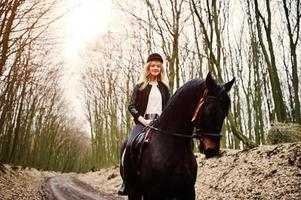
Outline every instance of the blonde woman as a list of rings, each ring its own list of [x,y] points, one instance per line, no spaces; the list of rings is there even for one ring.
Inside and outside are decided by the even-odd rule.
[[[129,138],[127,144],[130,145],[135,137],[141,132],[144,127],[149,125],[152,121],[158,118],[162,112],[163,109],[168,101],[170,97],[170,92],[167,79],[165,70],[163,64],[163,60],[160,54],[154,53],[148,56],[146,65],[144,67],[143,80],[135,86],[132,95],[130,103],[128,108],[135,121],[135,125]],[[126,195],[125,181],[124,181],[118,193],[120,195]]]

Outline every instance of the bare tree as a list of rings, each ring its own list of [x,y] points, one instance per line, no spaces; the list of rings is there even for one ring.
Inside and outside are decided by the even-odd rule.
[[[15,164],[35,167],[41,169],[74,171],[89,170],[90,166],[90,161],[85,165],[79,165],[83,160],[88,161],[90,157],[85,157],[89,144],[81,145],[81,150],[71,147],[75,143],[71,137],[76,138],[68,134],[65,135],[67,129],[73,128],[68,121],[65,99],[61,98],[62,94],[59,84],[61,73],[58,69],[61,63],[53,62],[51,55],[52,48],[47,33],[48,27],[58,18],[50,16],[57,2],[56,0],[42,1],[7,0],[0,3],[0,16],[1,20],[0,29],[0,147],[1,151],[0,156],[1,161]],[[83,135],[83,131],[77,131],[79,135]],[[66,155],[72,155],[72,158],[66,158]],[[62,162],[67,167],[61,167]],[[59,156],[60,160],[56,160]]]
[[[287,120],[286,107],[283,100],[283,96],[279,79],[278,71],[277,70],[274,50],[274,46],[272,38],[272,16],[271,12],[270,1],[266,0],[265,3],[267,14],[267,18],[265,18],[259,9],[258,1],[254,0],[254,9],[256,21],[257,30],[259,41],[260,46],[265,59],[269,75],[271,85],[275,108],[275,112],[278,121],[283,122]],[[267,44],[265,44],[263,36],[265,35]],[[264,32],[262,32],[262,23]]]
[[[292,68],[291,72],[293,91],[293,99],[294,105],[292,109],[293,109],[293,121],[298,122],[296,123],[301,123],[300,107],[299,92],[299,86],[298,65],[297,46],[299,41],[300,35],[300,20],[301,16],[300,14],[301,4],[300,0],[294,1],[289,1],[283,0],[283,7],[285,15],[286,23],[288,38],[289,38],[290,54],[291,68]]]

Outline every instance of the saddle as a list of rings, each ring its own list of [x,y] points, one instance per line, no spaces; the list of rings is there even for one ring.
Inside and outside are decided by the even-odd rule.
[[[126,147],[126,153],[129,154],[128,157],[129,158],[132,165],[135,169],[139,176],[140,174],[141,162],[143,151],[145,147],[151,140],[152,135],[151,128],[147,127],[145,127],[133,140],[131,144]]]

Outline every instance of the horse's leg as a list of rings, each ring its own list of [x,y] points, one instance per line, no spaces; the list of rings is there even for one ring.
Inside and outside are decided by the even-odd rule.
[[[128,200],[142,200],[142,196],[130,186],[128,186]],[[144,198],[143,200],[145,200]]]
[[[137,194],[129,194],[128,196],[128,200],[142,200],[142,196]]]
[[[195,191],[194,187],[192,188],[185,193],[180,196],[174,199],[177,200],[195,200]]]
[[[158,190],[153,191],[155,190],[151,191],[150,191],[145,194],[143,200],[174,200],[174,198],[170,197],[162,196],[162,193]]]
[[[146,196],[142,199],[145,200],[174,200],[174,198],[164,197],[156,197],[150,196],[152,197],[146,197]]]

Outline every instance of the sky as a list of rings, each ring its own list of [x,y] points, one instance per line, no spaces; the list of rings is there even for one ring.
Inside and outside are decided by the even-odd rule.
[[[71,60],[78,59],[78,53],[79,49],[85,45],[86,43],[95,39],[102,33],[108,30],[110,22],[112,18],[113,7],[111,0],[66,0],[65,3],[66,8],[69,10],[65,16],[64,16],[62,21],[65,33],[64,48],[64,55],[67,59]]]
[[[82,70],[80,64],[80,52],[87,44],[92,42],[98,38],[102,34],[108,31],[110,24],[113,19],[113,7],[112,0],[64,0],[61,5],[60,10],[65,13],[58,23],[57,33],[61,36],[61,55],[64,62],[64,74],[62,81],[66,100],[67,99],[69,108],[72,112],[70,117],[73,117],[84,130],[88,132],[89,130],[88,124],[85,118],[84,108],[83,103],[80,99],[80,73],[77,73]]]

